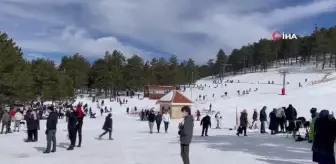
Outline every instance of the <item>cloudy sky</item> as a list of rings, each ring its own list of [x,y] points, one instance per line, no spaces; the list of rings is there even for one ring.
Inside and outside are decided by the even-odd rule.
[[[174,53],[181,59],[193,58],[198,62],[203,62],[215,56],[220,47],[228,54],[234,49],[262,38],[271,38],[272,31],[292,32],[298,34],[308,34],[312,32],[315,23],[321,26],[329,27],[336,24],[336,0],[0,0],[0,31],[8,33],[23,48],[26,58],[31,59],[38,57],[43,57],[55,60],[59,60],[62,55],[69,55],[78,52],[92,60],[102,57],[105,51],[121,50],[128,56],[137,54],[147,59],[155,56],[166,57]]]

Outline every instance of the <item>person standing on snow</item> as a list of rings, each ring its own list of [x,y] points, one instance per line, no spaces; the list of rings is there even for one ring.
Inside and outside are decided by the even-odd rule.
[[[167,110],[165,112],[164,110],[163,119],[165,131],[165,133],[167,133],[170,121],[170,116]]]
[[[0,134],[3,134],[4,127],[6,131],[5,132],[6,135],[8,132],[8,128],[9,130],[8,125],[10,120],[10,116],[7,110],[5,110],[2,117],[2,124],[1,133]]]
[[[204,132],[206,137],[207,135],[208,137],[208,130],[209,126],[211,129],[211,118],[208,114],[204,117],[203,117],[200,123],[200,124],[202,127],[202,135],[200,136],[204,136]]]
[[[181,153],[181,157],[183,162],[183,164],[190,164],[189,155],[189,147],[192,140],[194,124],[194,119],[192,115],[191,114],[191,110],[188,106],[184,106],[181,110],[183,114],[184,117],[184,121],[179,124],[179,130],[178,134],[180,135]]]
[[[260,131],[260,133],[267,133],[265,129],[265,122],[267,122],[267,116],[266,111],[267,107],[265,106],[261,109],[260,113],[259,120],[261,124]]]
[[[15,114],[14,119],[15,120],[14,129],[13,131],[15,132],[17,127],[18,131],[17,129],[18,133],[20,130],[21,123],[20,125],[22,119],[23,121],[24,118],[23,113],[22,115],[21,111],[17,111]]]
[[[156,117],[153,110],[151,110],[148,116],[148,120],[150,132],[152,134],[153,133],[153,129],[155,118]]]
[[[49,114],[46,123],[46,128],[47,128],[45,133],[47,136],[47,145],[46,149],[43,153],[47,154],[51,152],[56,152],[56,132],[58,120],[58,116],[56,112],[54,111],[54,107],[52,106],[47,109]],[[51,149],[51,142],[53,142],[53,146],[51,151]]]
[[[240,130],[238,130],[237,135],[238,137],[243,131],[245,137],[246,135],[247,137],[246,130],[247,132],[248,120],[248,115],[246,109],[245,109],[241,112],[240,121]]]
[[[26,124],[27,128],[28,138],[26,141],[27,142],[36,142],[37,140],[37,134],[38,124],[37,115],[35,111],[33,110],[29,110],[29,112],[27,112],[26,117]]]
[[[220,129],[220,121],[221,119],[220,112],[217,112],[215,116],[215,117],[217,124],[216,125],[216,129]]]
[[[112,135],[113,124],[112,115],[110,112],[106,117],[104,124],[102,128],[105,132],[104,132],[100,135],[99,135],[98,139],[102,139],[102,135],[103,136],[108,133],[109,133],[109,140],[113,140]]]
[[[196,115],[197,118],[196,121],[200,121],[200,117],[201,115],[199,110],[197,110]]]
[[[162,116],[160,112],[159,111],[156,117],[157,133],[158,132],[159,134],[160,130],[160,126],[162,121]]]
[[[250,129],[255,128],[257,128],[258,114],[257,109],[254,109],[254,111],[252,117],[252,125],[251,123]]]
[[[76,129],[77,121],[77,117],[76,113],[72,107],[71,107],[69,115],[67,129],[68,127],[68,134],[70,141],[70,146],[66,149],[69,150],[73,150],[75,146],[76,142]]]
[[[319,113],[318,115],[317,110],[316,108],[312,108],[310,111],[312,119],[310,123],[310,129],[309,138],[308,142],[311,143],[314,141],[315,131],[315,122],[318,117]]]
[[[336,121],[334,117],[330,116],[329,111],[327,110],[323,110],[319,113],[319,117],[316,119],[315,124],[315,136],[312,147],[313,155],[313,162],[316,162],[320,164],[335,164],[334,144],[335,140],[336,132]]]
[[[278,127],[276,113],[277,109],[275,108],[274,107],[272,113],[271,111],[269,115],[270,121],[269,126],[269,130],[271,130],[271,135],[274,135],[278,133]]]
[[[82,130],[84,115],[84,113],[81,105],[78,105],[76,111],[77,117],[76,132],[78,135],[78,139],[79,143],[78,143],[77,147],[81,147],[82,139]]]

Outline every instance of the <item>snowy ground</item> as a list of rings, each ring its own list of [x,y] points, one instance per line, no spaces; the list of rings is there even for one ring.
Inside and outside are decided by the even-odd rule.
[[[198,85],[208,83],[212,87],[201,90],[193,89],[193,101],[200,94],[206,94],[209,99],[205,102],[196,102],[192,110],[208,108],[210,101],[214,110],[221,111],[223,118],[223,129],[209,129],[209,137],[200,137],[201,129],[199,122],[195,122],[194,137],[190,149],[191,164],[219,163],[234,164],[246,163],[251,164],[309,164],[311,160],[311,145],[306,142],[294,142],[292,138],[287,138],[281,135],[272,136],[267,134],[262,135],[254,131],[248,131],[248,137],[237,137],[234,131],[229,130],[235,123],[235,111],[246,108],[251,116],[254,108],[259,110],[264,104],[270,108],[283,106],[292,103],[297,109],[299,114],[309,118],[309,109],[313,107],[331,109],[336,106],[335,81],[313,85],[305,84],[303,79],[308,78],[308,82],[322,79],[325,75],[321,73],[303,73],[297,72],[288,76],[289,84],[286,96],[280,96],[281,80],[280,75],[272,72],[245,75],[229,78],[235,81],[240,80],[240,82],[214,88],[211,79],[197,81]],[[151,108],[155,105],[155,101],[130,99],[128,105],[121,106],[116,103],[111,103],[106,98],[105,103],[108,108],[112,107],[114,120],[113,141],[105,140],[99,141],[95,139],[102,131],[101,129],[105,116],[99,116],[95,119],[85,118],[83,129],[83,146],[70,152],[64,149],[70,144],[67,138],[66,124],[65,120],[59,120],[57,135],[57,152],[49,155],[42,154],[46,144],[44,132],[45,128],[45,121],[41,121],[41,129],[39,133],[39,141],[35,143],[24,143],[23,139],[27,137],[24,131],[0,136],[0,163],[15,164],[39,163],[58,164],[69,164],[78,163],[85,164],[96,163],[103,164],[107,163],[130,164],[177,164],[182,163],[179,154],[180,150],[177,132],[177,125],[180,120],[175,120],[171,123],[169,133],[149,134],[147,122],[138,121],[137,117],[125,115],[125,107]],[[240,89],[246,89],[259,87],[259,92],[253,92],[249,95],[238,97],[236,91]],[[94,109],[96,109],[96,103],[91,103],[90,99],[83,98],[76,101],[86,102]],[[261,83],[267,83],[268,80],[275,81],[276,85],[257,84],[257,80]],[[228,92],[230,98],[220,98],[224,91]],[[298,82],[302,82],[304,88],[298,88]],[[188,89],[185,94],[191,98],[191,93]],[[211,97],[215,92],[215,98]]]

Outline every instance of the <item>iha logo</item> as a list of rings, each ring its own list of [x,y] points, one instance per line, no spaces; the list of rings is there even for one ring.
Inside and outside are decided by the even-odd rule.
[[[274,41],[278,41],[282,39],[286,39],[286,40],[290,39],[289,40],[293,39],[297,39],[297,36],[295,34],[281,33],[278,31],[276,31],[272,33],[272,37]]]

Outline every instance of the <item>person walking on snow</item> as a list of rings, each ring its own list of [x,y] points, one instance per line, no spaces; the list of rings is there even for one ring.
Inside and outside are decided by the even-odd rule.
[[[76,142],[76,129],[77,121],[77,117],[76,113],[72,107],[70,110],[68,122],[68,134],[70,141],[70,146],[66,149],[69,150],[73,150],[75,146]]]
[[[181,152],[181,156],[183,163],[184,164],[190,164],[189,155],[189,147],[192,140],[194,124],[194,119],[192,115],[191,114],[191,110],[188,106],[184,106],[181,110],[183,114],[184,118],[184,121],[180,123],[179,124],[179,129],[178,133],[180,136]]]
[[[162,116],[160,112],[159,111],[156,117],[156,118],[157,132],[160,133],[160,127],[162,120]]]
[[[56,132],[58,120],[58,116],[56,112],[54,110],[53,106],[52,106],[48,108],[48,113],[49,113],[46,124],[46,128],[47,128],[45,133],[47,137],[47,145],[46,149],[43,153],[47,154],[51,152],[56,152]],[[53,146],[51,150],[51,141]]]
[[[165,131],[166,134],[168,131],[168,129],[170,121],[170,116],[168,112],[166,111],[164,111],[163,118],[164,125]]]
[[[208,130],[209,126],[211,129],[211,117],[207,114],[206,116],[202,118],[200,125],[202,126],[202,135],[200,136],[204,136],[204,132],[206,137],[207,135],[208,137]]]
[[[245,137],[246,135],[247,137],[246,130],[247,132],[248,120],[248,115],[246,109],[245,109],[241,112],[240,121],[240,125],[239,129],[237,133],[237,136],[243,132]]]
[[[216,129],[220,129],[220,121],[221,119],[220,112],[217,112],[215,116],[215,117],[217,124],[216,125]]]
[[[153,110],[151,110],[148,116],[148,120],[150,132],[152,134],[153,133],[153,129],[154,123],[156,117]]]
[[[109,140],[113,140],[112,136],[113,124],[112,115],[110,112],[106,117],[104,124],[102,128],[105,131],[100,135],[99,135],[98,139],[102,139],[102,138],[105,134],[109,133]]]
[[[257,128],[258,114],[257,109],[254,109],[254,110],[252,118],[252,126],[251,124],[250,129],[255,128],[256,129]]]

